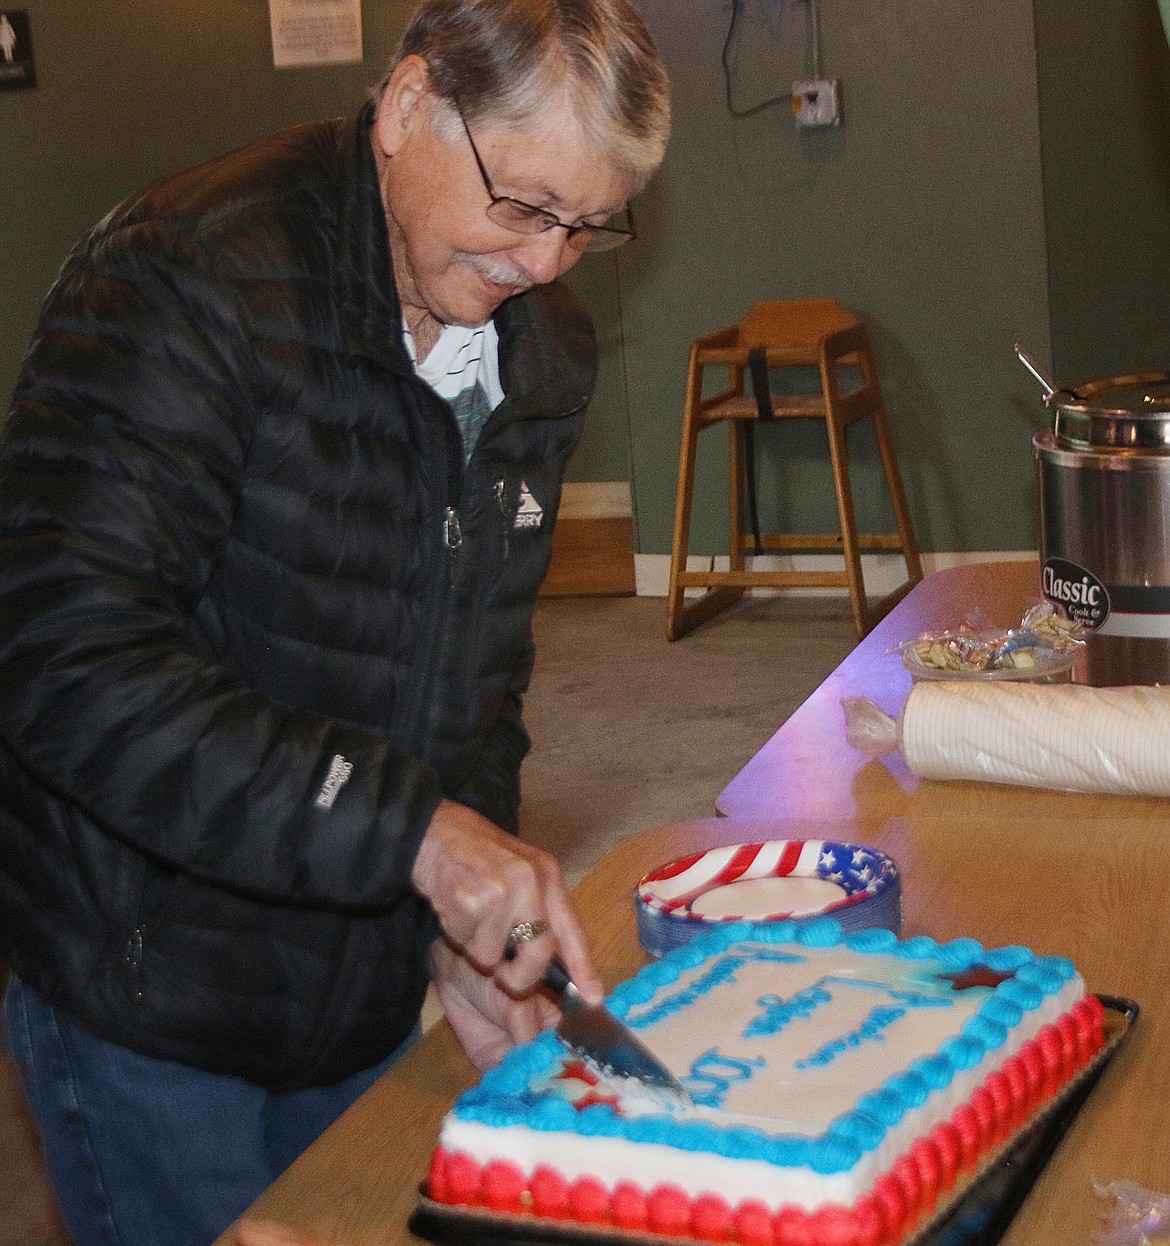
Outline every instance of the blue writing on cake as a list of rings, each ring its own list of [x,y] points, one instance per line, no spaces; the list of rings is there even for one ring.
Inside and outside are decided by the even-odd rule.
[[[827,1065],[843,1053],[871,1041],[884,1041],[884,1032],[912,1008],[951,1007],[950,999],[910,991],[894,989],[876,983],[872,984],[857,980],[825,978],[822,982],[835,982],[840,985],[876,990],[888,995],[895,1003],[874,1007],[865,1019],[853,1030],[841,1035],[826,1043],[810,1055],[795,1062],[796,1069]]]
[[[907,1009],[903,1007],[879,1007],[872,1010],[868,1017],[854,1030],[825,1044],[810,1056],[796,1061],[795,1068],[804,1068],[829,1064],[842,1053],[858,1046],[867,1041],[882,1041],[884,1037],[883,1031],[907,1013]]]
[[[805,958],[775,949],[753,947],[750,954],[730,954],[719,957],[705,973],[688,986],[679,991],[666,994],[659,1003],[643,1012],[631,1012],[626,1018],[626,1024],[632,1029],[640,1029],[661,1021],[680,1009],[693,1005],[696,1001],[722,985],[733,982],[738,971],[748,964],[773,963],[797,963]]]
[[[756,1002],[764,1011],[748,1023],[742,1035],[746,1038],[776,1035],[794,1020],[811,1015],[817,1008],[831,1002],[831,995],[823,986],[817,985],[797,992],[789,999],[774,995],[763,996]]]
[[[721,1055],[717,1048],[711,1048],[695,1059],[692,1064],[688,1075],[681,1080],[694,1102],[698,1105],[716,1108],[720,1107],[732,1085],[749,1080],[755,1070],[765,1067],[767,1061],[761,1057],[746,1059]]]

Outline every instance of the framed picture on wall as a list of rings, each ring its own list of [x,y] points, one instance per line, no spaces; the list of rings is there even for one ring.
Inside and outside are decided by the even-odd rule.
[[[29,15],[25,9],[0,9],[0,91],[25,91],[36,85],[36,67],[32,61],[32,37],[29,27]]]
[[[27,10],[0,10],[0,90],[30,89],[36,86],[36,78],[29,19]]]

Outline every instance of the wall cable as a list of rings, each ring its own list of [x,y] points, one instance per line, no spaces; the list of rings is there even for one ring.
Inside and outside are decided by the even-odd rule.
[[[770,107],[791,103],[791,94],[778,95],[741,110],[732,103],[732,73],[730,61],[731,49],[742,6],[742,0],[731,0],[731,18],[722,49],[721,60],[724,74],[726,106],[732,117],[739,118],[750,117]]]

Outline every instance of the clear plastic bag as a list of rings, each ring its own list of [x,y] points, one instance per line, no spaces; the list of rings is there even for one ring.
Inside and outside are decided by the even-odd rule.
[[[888,652],[901,654],[904,666],[917,678],[1041,678],[1069,669],[1074,662],[1077,649],[1083,644],[1083,629],[1050,603],[1044,600],[1028,610],[1018,627],[1003,631],[979,626],[968,620],[955,629],[927,633],[896,645]]]
[[[1170,1196],[1149,1190],[1130,1180],[1118,1180],[1106,1184],[1094,1183],[1095,1190],[1103,1198],[1111,1200],[1112,1206],[1106,1216],[1105,1226],[1092,1239],[1096,1246],[1151,1246],[1155,1243],[1170,1242]]]
[[[895,720],[873,701],[863,697],[851,696],[843,698],[841,702],[845,718],[847,743],[855,749],[870,756],[883,756],[900,750],[902,745],[900,717]]]

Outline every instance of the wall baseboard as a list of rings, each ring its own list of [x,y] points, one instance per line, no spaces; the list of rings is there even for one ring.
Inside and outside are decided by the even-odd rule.
[[[872,597],[886,595],[905,580],[905,564],[899,554],[862,555],[863,573],[868,594]],[[927,574],[954,566],[993,561],[1024,561],[1038,559],[1037,551],[923,552],[922,561]],[[637,554],[635,558],[637,596],[664,597],[668,595],[671,557],[667,554]],[[762,570],[783,570],[798,569],[804,571],[839,570],[842,560],[831,555],[802,555],[788,556],[766,555],[748,560]],[[725,555],[712,557],[690,556],[687,567],[694,570],[726,569],[729,558]],[[791,596],[847,597],[847,590],[842,588],[784,590]],[[688,595],[697,595],[703,590],[690,590]],[[753,590],[762,595],[770,590]]]
[[[541,593],[545,596],[635,595],[666,598],[669,588],[670,554],[636,554],[630,482],[566,482],[554,537],[552,563]],[[862,555],[866,588],[871,597],[886,595],[905,580],[903,557],[896,553]],[[922,553],[926,574],[951,567],[980,562],[1037,560],[1035,550]],[[765,570],[839,571],[842,559],[832,554],[766,555],[749,559],[749,564]],[[727,569],[728,556],[691,556],[687,563],[691,570]],[[847,597],[847,589],[785,589],[791,596]],[[689,590],[688,596],[698,595],[701,590]],[[754,590],[762,595],[770,590]]]
[[[565,484],[552,545],[552,560],[540,594],[545,597],[572,596],[630,596],[636,592],[635,543],[630,484],[623,482],[573,482]]]

